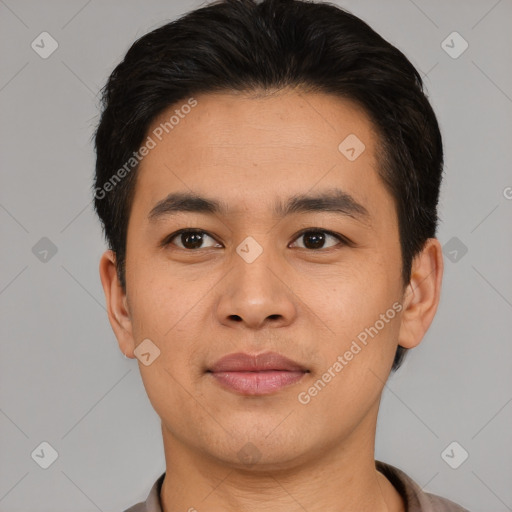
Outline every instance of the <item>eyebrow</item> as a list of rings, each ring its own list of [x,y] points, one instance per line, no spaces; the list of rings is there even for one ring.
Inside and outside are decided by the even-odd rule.
[[[293,214],[317,212],[333,212],[351,217],[361,222],[369,222],[370,215],[367,209],[349,194],[339,189],[331,189],[320,193],[307,195],[301,194],[290,197],[284,205],[280,200],[274,205],[273,214],[278,217],[282,218]],[[189,212],[228,216],[229,208],[225,202],[211,198],[207,198],[191,192],[178,192],[170,194],[155,205],[148,215],[148,219],[152,222],[179,212]]]

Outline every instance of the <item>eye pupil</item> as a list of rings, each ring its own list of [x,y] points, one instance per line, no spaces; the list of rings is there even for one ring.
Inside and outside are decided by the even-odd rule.
[[[325,235],[320,232],[310,232],[303,235],[305,241],[304,245],[309,249],[315,249],[320,247],[324,245],[325,239]],[[309,239],[309,240],[313,239],[313,243],[311,244],[305,242]]]
[[[200,248],[202,241],[202,234],[200,233],[188,232],[181,234],[181,241],[184,247],[193,249],[198,248]],[[187,240],[191,240],[192,247],[187,246]]]

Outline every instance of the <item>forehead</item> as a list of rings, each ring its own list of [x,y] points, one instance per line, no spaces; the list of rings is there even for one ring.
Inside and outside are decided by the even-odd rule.
[[[373,155],[372,146],[378,141],[373,126],[364,110],[352,101],[325,94],[294,91],[283,91],[266,96],[231,93],[204,94],[195,98],[197,105],[179,117],[173,113],[185,111],[187,100],[180,102],[167,109],[152,122],[147,135],[160,136],[172,152],[175,160],[181,156],[180,143],[184,143],[189,147],[195,147],[196,152],[185,155],[188,163],[222,152],[223,164],[232,155],[236,160],[235,165],[241,165],[240,157],[244,155],[256,161],[264,161],[264,157],[285,155],[295,160],[327,151],[325,156],[332,155],[340,156],[338,144],[349,135],[355,136],[370,149],[365,155],[367,160]],[[168,126],[171,119],[174,124]]]
[[[331,95],[291,91],[264,96],[228,93],[204,94],[195,96],[196,105],[191,109],[182,107],[190,103],[187,98],[167,109],[153,121],[146,135],[154,141],[154,147],[143,159],[139,167],[134,204],[140,202],[144,203],[146,212],[170,192],[187,191],[211,197],[220,197],[236,211],[258,210],[269,204],[269,195],[283,198],[323,188],[340,188],[364,203],[377,193],[386,194],[377,172],[378,137],[366,113],[357,104]]]

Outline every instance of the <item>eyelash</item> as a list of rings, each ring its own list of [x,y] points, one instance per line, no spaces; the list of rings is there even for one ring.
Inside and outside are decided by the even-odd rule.
[[[349,239],[338,233],[321,228],[308,228],[298,233],[293,240],[294,241],[309,233],[321,233],[329,235],[339,240],[342,245],[353,246],[353,243]],[[193,233],[206,234],[218,243],[219,243],[213,236],[206,231],[196,228],[183,228],[167,236],[161,243],[161,247],[166,247],[172,244],[171,240],[184,233]],[[330,250],[338,248],[339,244],[338,245],[324,249],[308,249],[311,251],[317,252]],[[189,252],[196,252],[202,249],[184,249],[180,247],[176,248]]]

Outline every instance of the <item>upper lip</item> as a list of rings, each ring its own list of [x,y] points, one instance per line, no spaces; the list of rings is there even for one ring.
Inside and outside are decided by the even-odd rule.
[[[208,370],[210,372],[246,372],[269,371],[273,370],[278,371],[300,371],[307,372],[308,370],[302,365],[280,354],[273,352],[269,352],[253,355],[240,352],[226,355],[213,364]]]

